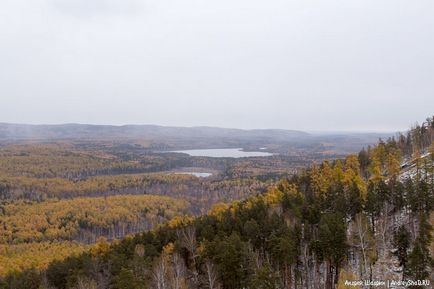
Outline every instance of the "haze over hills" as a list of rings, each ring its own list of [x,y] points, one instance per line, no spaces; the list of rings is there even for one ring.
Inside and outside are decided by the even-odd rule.
[[[293,130],[269,129],[262,129],[248,130],[227,128],[207,127],[202,126],[196,127],[176,127],[153,125],[124,125],[120,126],[108,125],[74,124],[44,125],[14,124],[0,123],[0,139],[7,140],[20,140],[61,139],[74,139],[89,138],[96,139],[111,139],[122,138],[135,139],[146,138],[155,139],[168,137],[173,138],[221,137],[238,139],[249,138],[259,138],[270,137],[283,140],[288,139],[309,137],[309,133]]]
[[[40,125],[0,123],[0,142],[47,141],[73,140],[78,141],[114,141],[118,142],[147,141],[147,147],[156,149],[197,148],[241,147],[251,149],[266,146],[270,149],[289,145],[303,148],[320,145],[330,146],[343,152],[356,151],[363,147],[374,143],[380,138],[386,138],[393,135],[392,133],[339,133],[325,134],[317,133],[313,134],[296,130],[272,129],[254,129],[250,130],[229,128],[207,127],[203,126],[193,127],[176,127],[153,125],[124,125],[120,126],[108,125],[74,124]]]

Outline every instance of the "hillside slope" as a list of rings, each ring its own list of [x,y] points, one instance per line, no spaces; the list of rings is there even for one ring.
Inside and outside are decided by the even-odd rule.
[[[397,140],[392,138],[356,155],[315,166],[289,179],[285,179],[265,193],[231,205],[217,205],[206,215],[195,218],[176,218],[154,230],[136,235],[111,244],[101,242],[83,254],[51,263],[46,271],[31,270],[6,276],[2,281],[2,288],[86,288],[141,289],[150,288],[167,289],[198,288],[242,289],[283,288],[287,289],[310,288],[318,289],[367,288],[371,286],[357,283],[362,279],[372,283],[408,280],[424,282],[433,281],[432,226],[430,222],[434,208],[434,119],[429,123],[411,130],[407,136],[401,135]],[[417,174],[401,179],[401,160],[419,155],[421,151],[430,151],[423,162],[416,161]],[[431,288],[422,283],[413,285],[408,288]],[[402,284],[392,288],[405,288]]]

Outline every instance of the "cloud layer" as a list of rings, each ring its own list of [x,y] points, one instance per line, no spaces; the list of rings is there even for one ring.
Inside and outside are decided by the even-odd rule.
[[[173,125],[207,125],[250,128],[287,128],[311,130],[390,130],[405,128],[409,123],[434,113],[434,2],[429,0],[405,1],[383,0],[328,1],[300,0],[221,0],[217,1],[205,0],[8,0],[0,2],[0,122],[57,123],[69,122],[118,124],[131,123],[151,123]]]

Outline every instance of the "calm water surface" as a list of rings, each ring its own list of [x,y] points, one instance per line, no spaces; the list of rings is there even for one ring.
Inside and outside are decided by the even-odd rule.
[[[202,178],[208,177],[212,175],[212,173],[200,172],[177,172],[174,174],[185,174],[192,175],[198,177],[204,177]]]
[[[264,152],[251,152],[243,151],[242,148],[231,148],[229,149],[202,149],[188,150],[174,151],[172,152],[181,153],[185,153],[191,156],[213,157],[217,158],[228,157],[234,158],[253,157],[261,157],[272,156],[273,154],[272,153]]]

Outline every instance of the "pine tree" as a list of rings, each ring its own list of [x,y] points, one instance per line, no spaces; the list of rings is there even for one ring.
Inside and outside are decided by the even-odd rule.
[[[113,279],[111,288],[116,289],[133,289],[137,288],[137,282],[135,279],[132,271],[125,268],[122,268],[118,275],[116,275]]]
[[[327,213],[322,216],[318,229],[318,237],[317,248],[321,248],[321,254],[328,264],[328,269],[327,280],[328,288],[333,288],[338,280],[340,266],[344,260],[346,255],[348,246],[346,242],[346,227],[342,215],[335,213]]]
[[[246,243],[241,240],[240,236],[236,233],[232,233],[229,237],[226,237],[222,240],[217,240],[212,246],[210,254],[212,256],[220,274],[224,289],[236,289],[245,287],[252,273],[251,257]]]
[[[406,276],[415,280],[423,280],[428,278],[431,270],[434,264],[431,256],[429,247],[432,241],[431,230],[432,232],[432,227],[429,223],[427,216],[423,213],[420,217],[420,227],[418,236],[415,241],[414,246],[411,252],[408,257],[408,264],[405,273]],[[423,288],[420,286],[415,286],[412,288]]]
[[[402,224],[394,233],[393,240],[393,244],[396,250],[394,254],[398,259],[400,263],[400,265],[404,268],[404,272],[406,270],[406,266],[408,259],[408,252],[410,245],[410,234],[406,227]]]

